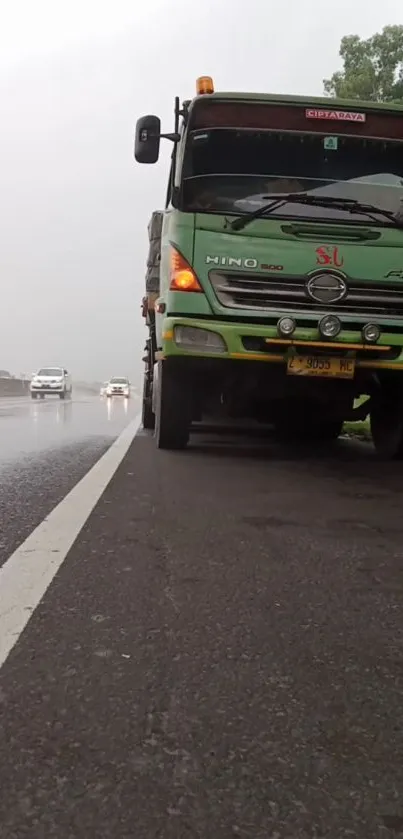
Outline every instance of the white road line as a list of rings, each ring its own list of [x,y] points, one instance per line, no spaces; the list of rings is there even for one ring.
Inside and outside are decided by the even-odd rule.
[[[135,418],[125,429],[113,444],[81,480],[41,523],[9,558],[0,569],[0,668],[3,664],[20,636],[57,572],[63,563],[70,549],[127,452],[139,428],[140,418]]]

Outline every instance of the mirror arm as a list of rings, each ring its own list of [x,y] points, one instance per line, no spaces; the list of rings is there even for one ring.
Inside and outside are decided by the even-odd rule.
[[[160,134],[160,138],[167,139],[175,143],[180,141],[180,134],[178,133],[168,133],[166,134]]]

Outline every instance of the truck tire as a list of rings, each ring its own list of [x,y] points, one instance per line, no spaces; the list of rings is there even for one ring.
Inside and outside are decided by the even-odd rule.
[[[66,391],[61,391],[63,392],[60,392],[59,396],[61,400],[65,400],[66,395]]]
[[[155,416],[152,410],[152,397],[149,392],[149,388],[146,376],[144,376],[143,385],[142,410],[142,422],[144,429],[149,430],[154,430],[155,426]]]
[[[166,362],[158,362],[158,371],[156,399],[155,430],[154,434],[158,449],[184,450],[188,442],[191,422],[190,409],[190,396],[187,382],[177,369]]]
[[[37,399],[37,393],[31,392],[31,398],[35,400]]]
[[[370,412],[370,424],[373,443],[377,453],[382,458],[389,460],[399,460],[403,459],[403,403],[402,399],[396,398],[392,400],[385,399],[374,404]]]

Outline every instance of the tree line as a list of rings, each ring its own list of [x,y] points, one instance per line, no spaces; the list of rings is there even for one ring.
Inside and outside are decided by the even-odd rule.
[[[348,35],[342,38],[339,52],[343,65],[343,69],[334,73],[330,79],[323,80],[325,94],[336,98],[355,99],[403,104],[403,25],[390,25],[384,27],[382,31],[366,39],[362,39],[357,35]]]

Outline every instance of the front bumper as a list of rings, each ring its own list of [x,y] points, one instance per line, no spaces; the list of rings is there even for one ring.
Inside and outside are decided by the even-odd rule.
[[[116,390],[112,391],[106,391],[106,395],[109,396],[123,396],[127,397],[129,396],[129,392],[127,391],[119,390]]]
[[[364,344],[360,331],[343,329],[335,341],[325,341],[319,336],[316,323],[311,328],[303,327],[297,328],[291,339],[279,338],[275,326],[204,319],[181,317],[168,317],[164,319],[162,352],[158,353],[158,358],[178,357],[226,359],[277,364],[285,364],[290,353],[318,354],[323,355],[327,351],[333,355],[340,355],[355,358],[355,367],[373,370],[403,370],[403,322],[402,333],[384,331],[376,345]],[[224,343],[226,350],[222,352],[209,352],[202,348],[185,349],[175,342],[175,326],[186,326],[211,331],[219,335]]]
[[[34,386],[30,385],[30,393],[47,394],[52,394],[50,393],[58,394],[64,391],[64,386],[59,386],[55,387],[51,386],[42,386],[40,385]]]

